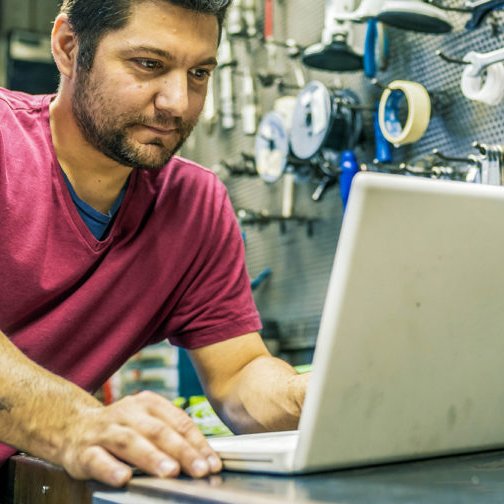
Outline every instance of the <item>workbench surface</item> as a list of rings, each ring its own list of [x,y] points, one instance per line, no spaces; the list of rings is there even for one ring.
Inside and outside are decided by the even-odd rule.
[[[173,481],[147,477],[137,477],[124,489],[119,491],[91,482],[80,482],[70,479],[64,471],[42,461],[24,456],[17,456],[11,460],[7,484],[3,481],[0,493],[0,504],[157,504],[161,503],[280,504],[312,504],[317,503],[376,504],[433,504],[438,503],[449,504],[487,504],[504,502],[504,450],[484,453],[380,466],[291,477],[227,472],[201,480],[192,480],[183,476]]]

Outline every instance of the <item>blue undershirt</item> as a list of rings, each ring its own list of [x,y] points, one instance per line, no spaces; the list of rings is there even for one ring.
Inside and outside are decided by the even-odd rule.
[[[95,209],[79,198],[64,171],[61,170],[65,181],[74,203],[81,217],[96,239],[101,240],[105,239],[108,236],[112,221],[117,213],[123,200],[128,184],[129,178],[123,187],[120,193],[107,214],[105,214]]]

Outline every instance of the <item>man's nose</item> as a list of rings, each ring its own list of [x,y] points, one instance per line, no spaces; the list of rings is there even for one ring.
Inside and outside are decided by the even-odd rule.
[[[188,79],[186,71],[171,72],[170,75],[164,77],[159,89],[155,97],[155,105],[157,109],[168,112],[175,117],[184,117],[186,114],[189,106],[188,87]]]

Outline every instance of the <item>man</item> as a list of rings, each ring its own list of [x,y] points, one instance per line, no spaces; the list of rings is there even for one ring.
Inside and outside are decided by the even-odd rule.
[[[220,31],[229,0],[65,0],[53,27],[52,50],[62,77],[57,97],[33,96],[0,90],[0,330],[0,441],[0,464],[18,448],[62,466],[75,478],[93,478],[117,487],[125,484],[131,476],[130,463],[158,477],[176,476],[181,471],[198,478],[221,470],[221,463],[186,414],[156,394],[141,393],[104,408],[91,394],[130,356],[144,346],[168,338],[172,343],[188,348],[207,395],[222,419],[236,432],[289,429],[297,426],[308,378],[268,354],[257,331],[261,325],[252,300],[239,230],[226,192],[213,173],[173,155],[189,135],[203,107],[209,75],[215,67]]]

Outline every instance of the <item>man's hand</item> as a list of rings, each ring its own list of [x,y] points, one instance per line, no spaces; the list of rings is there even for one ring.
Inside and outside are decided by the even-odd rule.
[[[206,442],[204,436],[185,413],[163,397],[151,392],[145,392],[124,398],[109,406],[103,406],[98,400],[76,385],[44,369],[29,359],[0,331],[0,441],[18,449],[64,467],[72,477],[83,479],[95,479],[113,486],[122,486],[132,477],[132,471],[128,464],[135,466],[148,473],[162,477],[177,476],[181,470],[192,477],[200,477],[220,471],[222,467],[221,461]]]
[[[247,433],[267,431],[297,429],[306,392],[311,374],[300,375],[287,363],[271,356],[258,332],[244,335],[189,351],[208,399],[219,416],[230,429],[237,433]]]
[[[161,396],[151,392],[142,392],[136,395],[126,397],[107,407],[87,408],[81,411],[64,436],[64,441],[59,458],[61,464],[72,477],[80,479],[95,479],[113,486],[122,486],[132,477],[131,468],[125,462],[141,469],[147,473],[161,477],[170,477],[177,476],[181,470],[190,476],[200,477],[219,472],[223,464],[207,443],[203,435],[186,413]]]

